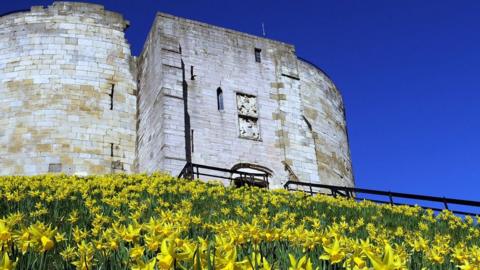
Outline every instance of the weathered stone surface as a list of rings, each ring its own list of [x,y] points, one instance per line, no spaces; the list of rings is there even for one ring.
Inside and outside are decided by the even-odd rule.
[[[185,64],[188,72],[193,65],[195,80],[187,78],[189,97],[189,111],[193,133],[194,150],[192,154],[193,162],[208,165],[230,168],[243,164],[257,164],[274,172],[270,187],[280,187],[289,178],[310,182],[333,183],[352,186],[353,182],[342,100],[332,82],[317,68],[297,59],[292,45],[253,36],[165,14],[158,13],[139,62],[140,93],[138,98],[139,110],[138,146],[137,151],[140,171],[166,170],[176,175],[185,165],[182,88],[181,59]],[[217,109],[217,90],[220,86],[224,105],[223,111]],[[261,50],[261,62],[255,61],[255,48]]]
[[[5,146],[0,148],[0,175],[16,174],[29,175],[51,172],[86,174],[112,173],[112,161],[122,162],[124,171],[132,172],[135,158],[135,144],[136,98],[132,93],[136,91],[136,74],[130,72],[129,60],[130,56],[130,48],[124,37],[124,30],[127,24],[121,15],[104,10],[100,5],[66,2],[57,2],[46,8],[34,6],[30,12],[14,13],[0,18],[0,145]],[[114,109],[110,110],[110,93],[112,84],[115,84]],[[114,157],[110,156],[110,143],[117,146]]]

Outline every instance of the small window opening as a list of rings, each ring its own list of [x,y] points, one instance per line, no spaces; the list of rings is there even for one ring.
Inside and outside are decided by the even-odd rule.
[[[50,163],[49,165],[48,172],[53,173],[60,173],[62,170],[62,164],[60,163]]]
[[[122,162],[119,160],[115,161],[112,161],[112,169],[115,170],[119,170],[124,171],[124,166],[123,162]]]
[[[112,84],[111,89],[111,93],[109,94],[110,98],[110,110],[113,110],[113,100],[114,96],[115,84]]]
[[[255,48],[255,61],[259,63],[261,62],[261,49],[257,48]]]
[[[110,149],[111,147],[110,151],[111,149],[110,153],[110,156],[113,157],[114,155],[114,144],[112,143],[110,143]]]
[[[194,75],[194,66],[191,66],[190,73],[191,71],[191,80],[195,80],[196,75]]]
[[[223,97],[223,92],[221,88],[219,88],[221,87],[217,88],[217,107],[219,111],[223,111],[224,110]]]

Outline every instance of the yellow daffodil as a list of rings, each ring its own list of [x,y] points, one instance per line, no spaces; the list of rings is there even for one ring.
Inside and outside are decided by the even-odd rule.
[[[92,269],[94,262],[93,258],[94,256],[94,249],[92,243],[88,243],[84,241],[81,242],[81,243],[77,245],[77,250],[75,255],[77,259],[77,260],[72,262],[73,265],[78,269],[85,270]]]
[[[11,270],[15,269],[18,259],[14,262],[10,259],[7,253],[8,252],[4,252],[2,257],[1,258],[0,265],[0,269],[3,270]]]
[[[75,256],[75,251],[73,247],[68,246],[64,249],[66,250],[61,251],[60,254],[65,261],[71,261]]]
[[[375,255],[370,252],[367,252],[367,255],[372,265],[375,270],[396,270],[405,269],[405,267],[401,261],[401,260],[398,255],[395,255],[392,248],[389,244],[386,244],[384,248],[383,257],[383,258],[380,257]]]
[[[72,224],[75,224],[78,220],[78,212],[75,210],[73,210],[70,214],[67,220],[68,221]]]
[[[0,219],[0,245],[6,244],[11,241],[12,236],[9,228],[4,220]]]
[[[139,246],[134,246],[130,251],[130,257],[133,261],[137,261],[143,256],[144,252],[145,249],[143,247]]]
[[[480,266],[478,264],[476,265],[469,264],[471,263],[467,261],[464,261],[462,265],[456,266],[462,270],[480,270]]]
[[[41,251],[44,252],[45,252],[53,248],[54,244],[54,243],[51,239],[46,236],[41,236],[41,241],[42,247]]]
[[[306,256],[301,257],[298,261],[293,254],[289,254],[290,265],[288,269],[291,270],[313,270],[313,266],[310,259]]]
[[[324,252],[320,257],[321,260],[327,260],[334,264],[337,263],[341,262],[344,258],[345,257],[345,253],[341,247],[340,248],[340,243],[338,239],[336,237],[333,242],[329,245],[323,247],[324,251]]]
[[[134,270],[155,270],[156,262],[157,262],[155,257],[153,259],[146,263],[140,262],[133,266],[132,267],[131,269]],[[160,269],[162,269],[161,267]]]
[[[173,267],[174,259],[175,261],[174,255],[175,257],[174,247],[171,240],[167,239],[166,239],[162,241],[161,250],[161,251],[157,256],[159,267],[161,269],[170,269]]]

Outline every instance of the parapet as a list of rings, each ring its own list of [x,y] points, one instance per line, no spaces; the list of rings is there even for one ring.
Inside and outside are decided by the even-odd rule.
[[[103,5],[79,2],[55,2],[51,5],[46,7],[42,6],[34,6],[29,10],[25,10],[4,14],[0,16],[0,24],[20,23],[24,20],[29,23],[32,19],[31,16],[66,16],[75,14],[82,18],[82,23],[89,24],[104,25],[109,28],[112,28],[116,30],[123,31],[130,25],[129,21],[124,19],[121,14],[114,12],[105,10]]]

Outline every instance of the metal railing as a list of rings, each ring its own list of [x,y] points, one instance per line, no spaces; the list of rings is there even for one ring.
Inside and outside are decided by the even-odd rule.
[[[404,205],[413,206],[417,205],[425,209],[430,209],[436,211],[448,210],[455,214],[462,215],[469,215],[473,216],[480,215],[480,212],[473,213],[473,212],[461,210],[457,210],[451,207],[475,207],[475,209],[480,208],[480,202],[476,201],[430,196],[404,193],[358,188],[346,187],[330,185],[310,183],[295,181],[287,181],[284,186],[285,189],[302,191],[312,195],[317,194],[321,194],[351,198],[357,201],[366,200],[381,204],[400,205]],[[439,203],[443,207],[433,207],[422,205],[409,203],[405,200],[414,200],[432,203]],[[378,199],[365,197],[365,195],[372,195],[379,196],[382,198]]]
[[[238,187],[247,185],[250,186],[255,186],[265,188],[269,188],[269,174],[265,173],[258,173],[246,172],[204,165],[192,163],[187,163],[179,174],[178,178],[191,179],[199,178],[202,176],[207,177],[211,177],[215,179],[221,179],[228,180],[233,183]]]
[[[339,196],[349,198],[359,201],[365,200],[382,204],[398,205],[417,206],[435,211],[448,210],[455,214],[460,215],[480,216],[480,211],[477,211],[480,206],[480,201],[475,201],[442,197],[403,193],[360,188],[311,183],[296,181],[288,181],[284,184],[284,188],[290,191],[302,191],[309,195],[322,194],[336,197]],[[211,166],[192,163],[187,163],[183,168],[178,176],[179,178],[192,179],[198,179],[202,177],[210,177],[214,179],[219,179],[228,180],[238,187],[247,185],[265,188],[269,187],[269,173],[256,173],[222,168]],[[467,210],[457,209],[458,207],[463,208],[473,207],[476,211],[475,213]],[[440,204],[440,207],[424,205],[427,203]],[[415,200],[423,203],[409,203],[408,200]],[[374,199],[373,195],[379,197]]]

